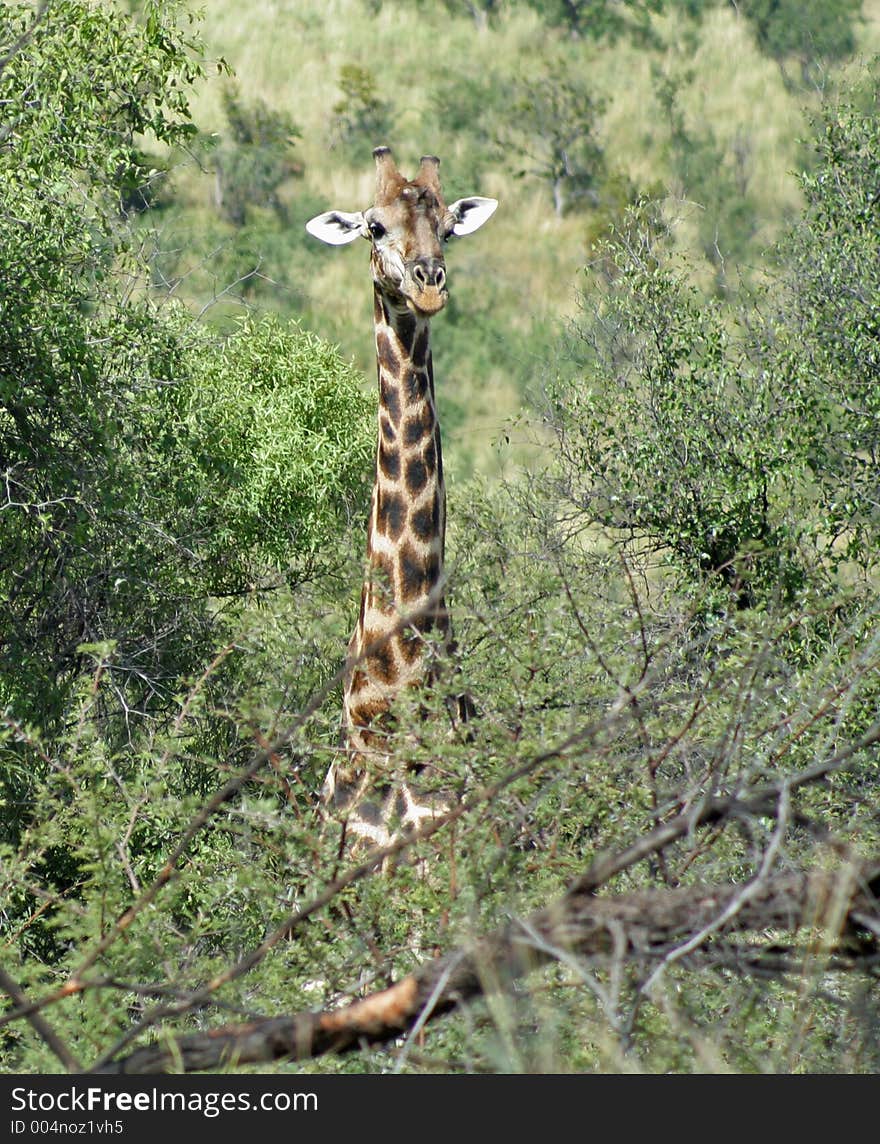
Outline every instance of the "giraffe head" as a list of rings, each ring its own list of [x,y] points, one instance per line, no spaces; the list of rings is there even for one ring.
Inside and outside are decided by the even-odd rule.
[[[306,224],[308,233],[331,245],[344,245],[362,236],[372,244],[371,269],[375,284],[391,302],[427,318],[441,310],[448,300],[444,245],[452,236],[464,236],[474,232],[492,215],[497,206],[497,200],[475,196],[460,199],[449,206],[444,203],[438,175],[439,160],[432,156],[423,156],[417,176],[409,181],[399,171],[389,149],[379,146],[373,153],[376,163],[376,190],[374,204],[366,210],[352,213],[332,210],[315,217]]]

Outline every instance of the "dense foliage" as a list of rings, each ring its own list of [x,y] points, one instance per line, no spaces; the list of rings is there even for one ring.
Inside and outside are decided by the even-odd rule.
[[[13,733],[0,767],[9,798],[3,836],[16,839],[46,759],[30,737],[62,735],[79,701],[79,679],[92,671],[94,649],[99,648],[107,684],[95,714],[107,719],[108,741],[130,737],[139,718],[168,719],[180,688],[226,642],[235,600],[283,574],[294,584],[339,561],[326,542],[347,521],[347,497],[362,485],[369,452],[370,403],[362,396],[358,379],[331,348],[312,335],[265,321],[242,324],[225,342],[198,329],[180,306],[157,307],[142,290],[141,244],[121,210],[119,187],[143,173],[133,157],[142,135],[167,146],[194,135],[184,91],[201,73],[194,43],[178,30],[172,11],[150,4],[140,25],[109,10],[70,0],[34,16],[27,8],[4,10],[3,43],[16,45],[0,76],[5,112],[2,148],[0,438],[3,502],[0,514],[0,697]]]
[[[878,1001],[871,925],[843,936],[841,911],[817,918],[801,943],[779,933],[732,937],[718,917],[667,946],[632,949],[613,927],[601,957],[540,943],[529,917],[564,891],[596,854],[615,853],[679,817],[695,825],[610,878],[601,896],[711,885],[752,891],[777,871],[849,870],[878,852],[877,787],[880,276],[876,68],[815,114],[795,220],[788,199],[762,232],[758,158],[729,124],[693,107],[697,82],[682,63],[713,24],[780,58],[803,49],[779,37],[788,5],[747,4],[734,26],[728,5],[692,2],[375,4],[350,0],[343,37],[399,36],[399,21],[453,56],[400,116],[408,58],[320,57],[323,137],[304,98],[293,108],[220,75],[215,131],[192,114],[209,66],[183,10],[151,0],[130,15],[109,4],[57,0],[47,7],[4,6],[0,37],[0,794],[0,985],[11,1000],[0,1022],[0,1069],[32,1072],[93,1067],[143,1043],[239,1020],[337,1005],[495,928],[512,935],[544,968],[432,1027],[425,1053],[410,1038],[394,1048],[396,1067],[431,1070],[877,1071]],[[370,343],[367,267],[308,248],[299,223],[321,208],[361,206],[362,162],[379,129],[435,139],[452,195],[508,190],[490,235],[449,256],[452,303],[436,324],[437,389],[451,449],[449,567],[459,671],[397,716],[409,761],[429,761],[472,805],[456,820],[380,871],[356,871],[335,823],[316,814],[317,792],[337,745],[340,671],[357,601],[375,417],[367,384],[312,327]],[[657,110],[652,177],[614,147],[615,86],[593,87],[588,64],[625,60]],[[476,444],[480,416],[511,405],[521,418],[496,434],[522,438],[501,481]],[[846,56],[858,8],[815,5],[815,58]],[[442,689],[467,687],[480,709],[467,740],[450,737]],[[327,17],[319,5],[271,21],[296,53]],[[696,828],[713,797],[745,804],[771,783],[774,805]],[[579,306],[563,323],[538,308],[570,292],[578,263]],[[390,1055],[365,1052],[310,1068],[385,1069]],[[326,202],[321,161],[336,167],[353,200]],[[515,76],[498,47],[530,45]],[[705,212],[695,223],[681,205],[698,193]]]
[[[134,691],[155,692],[161,678],[197,669],[214,639],[204,603],[263,575],[269,562],[283,569],[322,544],[348,489],[358,486],[366,468],[366,406],[354,379],[334,353],[311,335],[285,331],[269,323],[242,325],[224,346],[191,329],[191,319],[173,306],[159,312],[136,288],[138,242],[120,212],[118,186],[137,173],[132,157],[141,134],[168,145],[194,134],[183,90],[200,74],[191,43],[177,31],[167,11],[150,5],[143,25],[135,26],[105,10],[75,3],[53,6],[3,72],[4,108],[2,251],[2,461],[5,495],[2,523],[4,630],[2,693],[21,718],[45,721],[61,693],[57,683],[77,670],[77,644],[111,640],[117,645]],[[9,13],[6,42],[28,26],[25,10]],[[217,473],[223,474],[227,500],[217,500]]]

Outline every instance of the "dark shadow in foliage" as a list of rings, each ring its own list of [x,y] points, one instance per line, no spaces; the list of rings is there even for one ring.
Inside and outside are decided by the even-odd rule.
[[[669,129],[668,157],[673,181],[673,194],[699,204],[698,223],[702,252],[714,271],[717,291],[724,293],[731,289],[728,263],[739,271],[761,220],[761,213],[750,194],[754,165],[751,138],[745,129],[738,130],[730,144],[725,146],[719,141],[711,122],[704,120],[688,125],[681,106],[680,93],[683,87],[692,82],[694,74],[688,71],[677,77],[665,74],[655,65],[652,76],[655,93]]]
[[[737,0],[733,7],[752,24],[758,45],[765,54],[777,61],[787,82],[791,82],[786,72],[786,62],[795,60],[800,68],[802,82],[809,87],[822,86],[823,67],[852,55],[856,48],[855,25],[862,17],[862,0],[810,0],[809,4],[798,0]]]
[[[345,147],[348,153],[349,161],[353,163],[370,155],[378,140],[387,140],[392,123],[391,107],[380,97],[376,77],[369,69],[358,64],[348,63],[341,66],[338,81],[341,96],[333,106],[329,142],[330,148]]]
[[[565,29],[574,38],[587,38],[597,41],[604,40],[613,42],[627,36],[636,44],[647,45],[656,43],[656,37],[651,27],[651,14],[662,11],[665,0],[526,0],[548,24]]]
[[[495,150],[517,177],[533,177],[546,183],[551,191],[555,213],[559,217],[578,206],[594,206],[598,199],[597,187],[605,173],[604,152],[598,140],[597,120],[604,104],[581,79],[564,75],[562,68],[556,68],[538,78],[511,81],[508,87],[505,113],[494,133]]]
[[[293,157],[292,150],[301,133],[290,117],[283,112],[271,108],[261,99],[246,103],[235,86],[224,89],[222,102],[229,128],[228,136],[221,141],[212,157],[215,179],[214,202],[221,214],[236,226],[243,226],[251,208],[265,208],[275,213],[281,221],[286,221],[286,209],[279,195],[280,186],[288,180],[303,175],[302,163]]]

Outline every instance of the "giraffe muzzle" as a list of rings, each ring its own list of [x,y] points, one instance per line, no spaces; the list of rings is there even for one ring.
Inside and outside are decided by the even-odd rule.
[[[448,291],[440,291],[432,287],[410,295],[407,299],[410,308],[422,315],[431,316],[443,309],[448,300]]]

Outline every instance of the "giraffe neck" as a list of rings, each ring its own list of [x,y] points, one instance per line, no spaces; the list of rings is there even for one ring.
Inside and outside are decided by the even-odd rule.
[[[425,638],[433,629],[446,642],[449,628],[442,592],[445,527],[445,498],[439,425],[436,411],[428,320],[394,304],[378,287],[373,288],[379,396],[377,455],[367,545],[367,574],[363,588],[358,622],[350,647],[350,656],[361,658],[351,671],[345,691],[345,718],[349,750],[358,752],[376,745],[377,727],[396,693],[431,681],[430,649]],[[411,623],[400,623],[412,615]]]

